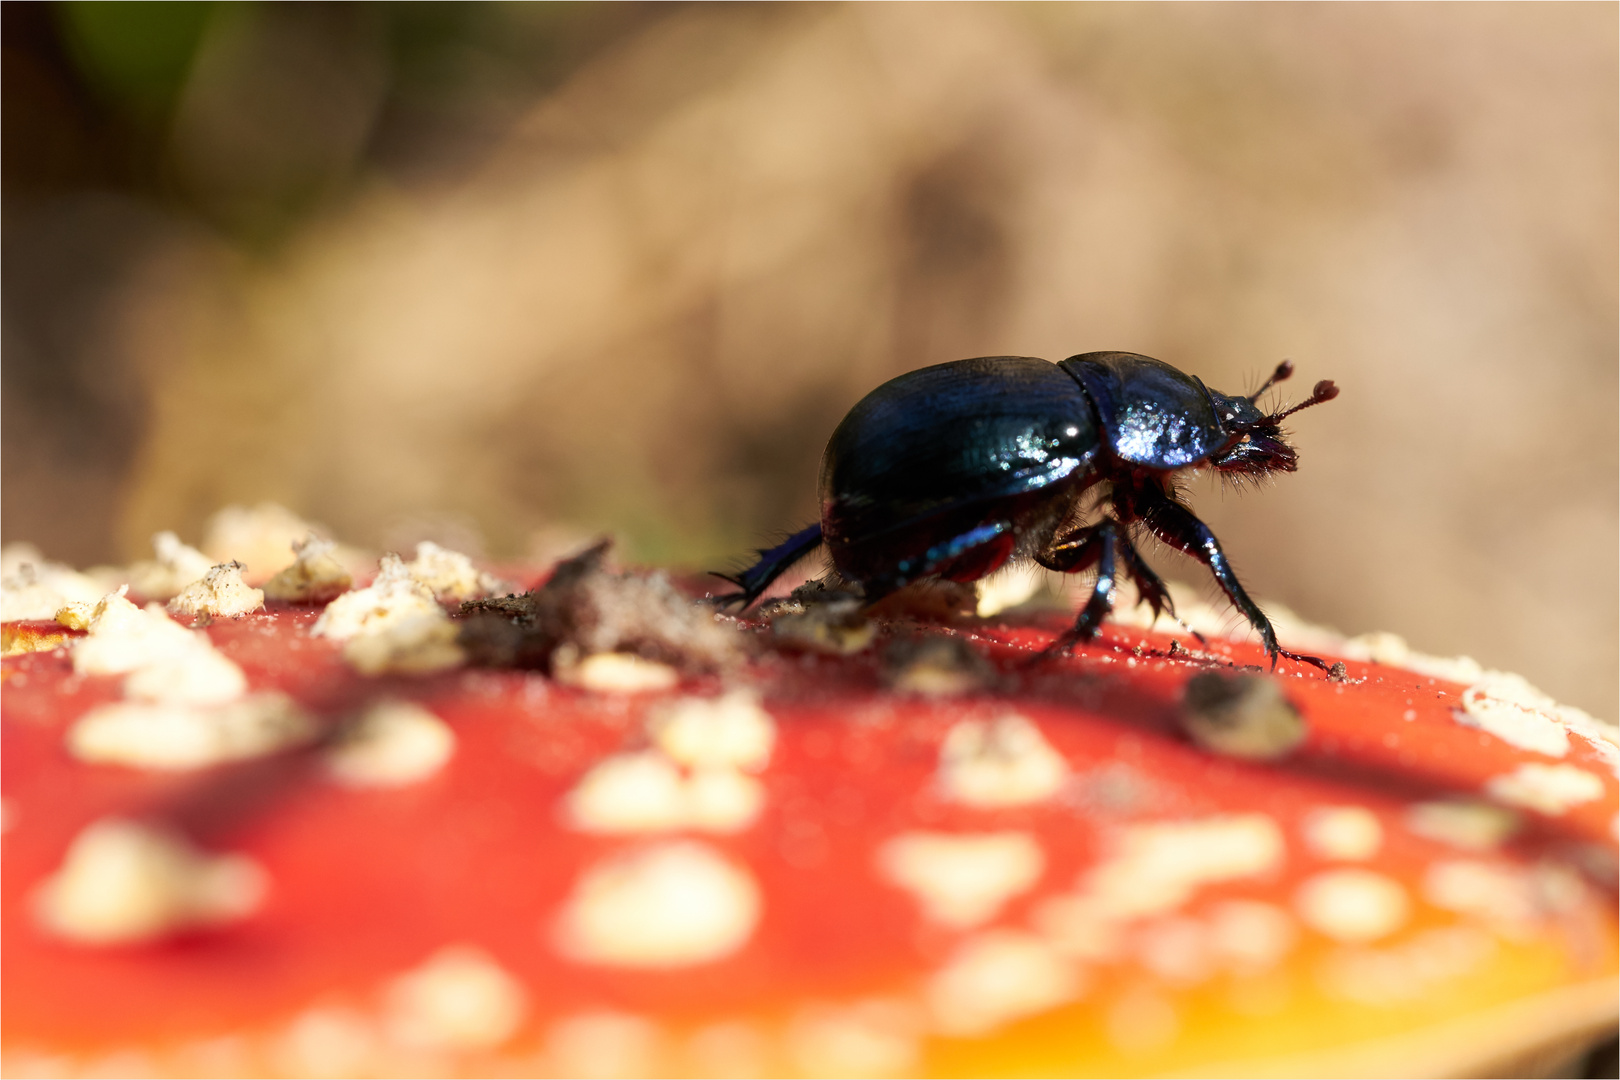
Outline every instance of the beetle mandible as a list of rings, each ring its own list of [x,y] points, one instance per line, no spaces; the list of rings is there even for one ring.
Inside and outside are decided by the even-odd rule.
[[[837,575],[860,588],[869,604],[913,582],[930,578],[961,582],[977,581],[1013,560],[1032,559],[1043,567],[1071,574],[1096,568],[1096,584],[1073,625],[1048,651],[1060,651],[1094,636],[1111,607],[1118,576],[1128,575],[1154,613],[1173,610],[1165,585],[1137,552],[1131,534],[1138,527],[1205,564],[1233,605],[1258,632],[1274,668],[1280,651],[1271,623],[1242,587],[1214,533],[1176,496],[1176,475],[1203,466],[1248,478],[1295,471],[1298,459],[1279,426],[1288,415],[1337,396],[1333,381],[1320,380],[1304,402],[1266,414],[1256,405],[1260,395],[1294,371],[1286,360],[1251,395],[1227,396],[1161,360],[1126,352],[1091,352],[1053,364],[1033,357],[982,357],[925,367],[890,380],[859,401],[836,428],[825,451],[820,476],[821,521],[768,550],[746,571],[726,578],[742,590],[715,599],[748,607],[790,566],[825,543]],[[1100,520],[1077,523],[1083,493],[1101,483]]]

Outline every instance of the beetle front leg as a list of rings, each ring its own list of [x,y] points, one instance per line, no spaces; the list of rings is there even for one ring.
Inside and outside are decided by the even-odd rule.
[[[1135,514],[1159,539],[1204,563],[1234,606],[1242,613],[1258,633],[1274,669],[1278,658],[1279,648],[1274,631],[1266,616],[1244,590],[1213,532],[1186,507],[1175,501],[1154,484],[1148,483],[1131,488],[1129,497]]]
[[[1037,563],[1047,568],[1067,573],[1080,572],[1096,564],[1097,576],[1091,596],[1080,612],[1073,627],[1053,642],[1045,651],[1046,655],[1064,652],[1075,643],[1095,637],[1103,620],[1112,609],[1117,573],[1115,557],[1119,536],[1118,525],[1112,520],[1105,520],[1071,535],[1072,539],[1056,542],[1036,556]]]

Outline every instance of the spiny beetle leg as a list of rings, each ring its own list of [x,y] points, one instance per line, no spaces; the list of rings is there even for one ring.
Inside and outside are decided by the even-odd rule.
[[[1080,612],[1073,627],[1057,639],[1043,652],[1042,656],[1061,655],[1078,642],[1092,639],[1097,633],[1103,620],[1111,612],[1117,576],[1116,551],[1119,540],[1118,525],[1110,519],[1084,530],[1092,534],[1081,541],[1071,565],[1078,571],[1094,560],[1097,566],[1097,575],[1091,595]],[[1043,565],[1050,565],[1042,558]]]
[[[777,546],[759,551],[760,558],[754,565],[734,576],[715,572],[713,575],[740,587],[740,592],[709,597],[709,602],[721,607],[737,602],[745,610],[786,570],[820,546],[823,540],[821,526],[817,524],[798,532]]]
[[[1119,541],[1119,549],[1124,561],[1127,573],[1138,589],[1140,601],[1149,605],[1156,622],[1161,612],[1166,612],[1175,618],[1175,609],[1164,582],[1143,559],[1126,532],[1121,534]]]
[[[1188,509],[1172,499],[1154,484],[1141,484],[1130,489],[1128,498],[1135,513],[1160,540],[1192,556],[1205,564],[1229,599],[1257,631],[1274,669],[1279,655],[1279,648],[1274,631],[1268,619],[1243,588],[1213,532]]]

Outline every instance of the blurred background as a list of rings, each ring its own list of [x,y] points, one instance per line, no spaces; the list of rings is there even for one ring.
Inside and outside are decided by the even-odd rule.
[[[1283,357],[1299,366],[1295,396],[1331,376],[1344,395],[1294,421],[1302,471],[1245,496],[1200,482],[1194,497],[1256,593],[1346,631],[1394,630],[1426,652],[1473,655],[1611,720],[1617,716],[1617,7],[1591,4],[1299,4],[872,5],[90,3],[3,5],[3,533],[78,566],[145,555],[158,528],[193,540],[219,505],[276,499],[355,543],[398,547],[427,537],[507,559],[555,552],[559,536],[616,531],[633,558],[711,568],[814,518],[818,454],[835,423],[866,390],[909,368],[971,355],[1133,350],[1163,358],[1232,393],[1250,388]],[[1160,555],[1172,577],[1203,582],[1195,565]]]

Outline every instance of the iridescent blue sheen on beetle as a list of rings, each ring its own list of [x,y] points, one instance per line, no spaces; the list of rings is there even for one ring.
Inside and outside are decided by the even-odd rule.
[[[1012,560],[1031,559],[1055,571],[1078,572],[1096,568],[1097,581],[1073,628],[1052,646],[1057,651],[1093,636],[1112,605],[1116,579],[1123,572],[1155,612],[1171,609],[1166,588],[1133,547],[1131,531],[1137,527],[1202,561],[1261,637],[1274,665],[1280,651],[1268,620],[1243,589],[1212,532],[1174,495],[1176,472],[1206,465],[1224,472],[1253,476],[1296,469],[1298,459],[1279,428],[1286,415],[1337,396],[1333,382],[1321,380],[1305,402],[1268,414],[1255,405],[1260,393],[1293,373],[1286,361],[1252,395],[1227,396],[1160,360],[1132,353],[1095,351],[1053,364],[1031,357],[981,357],[922,368],[887,382],[858,402],[833,433],[821,464],[821,522],[760,553],[759,562],[731,579],[742,590],[717,599],[749,605],[787,568],[825,543],[837,576],[861,589],[869,603],[924,578],[976,581]],[[1099,483],[1107,485],[1095,523],[1078,521],[1083,493]]]

